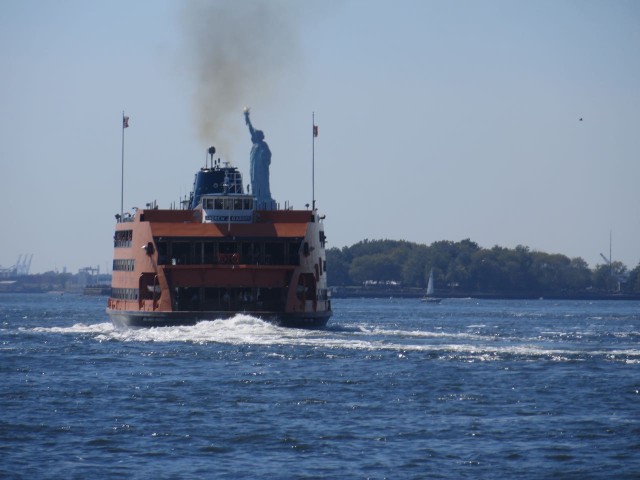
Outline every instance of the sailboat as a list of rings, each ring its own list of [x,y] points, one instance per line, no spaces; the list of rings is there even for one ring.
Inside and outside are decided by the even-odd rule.
[[[428,282],[426,295],[422,299],[423,302],[432,303],[440,303],[441,299],[434,296],[434,288],[433,269],[431,269]]]

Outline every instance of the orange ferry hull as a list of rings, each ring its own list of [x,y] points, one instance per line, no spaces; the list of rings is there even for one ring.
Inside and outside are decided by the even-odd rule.
[[[137,210],[135,216],[117,222],[114,238],[114,263],[111,294],[106,311],[117,327],[148,327],[192,325],[200,321],[228,318],[238,314],[247,314],[285,327],[323,328],[332,314],[327,284],[324,225],[317,212],[292,210],[278,211],[253,211],[251,223],[223,223],[202,222],[203,212],[196,210]]]

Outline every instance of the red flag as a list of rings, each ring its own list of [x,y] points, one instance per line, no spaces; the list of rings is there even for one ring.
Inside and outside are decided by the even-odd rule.
[[[313,135],[314,137],[318,137],[318,127],[319,126],[315,125],[313,127]]]
[[[128,128],[129,126],[129,116],[123,116],[123,128]]]

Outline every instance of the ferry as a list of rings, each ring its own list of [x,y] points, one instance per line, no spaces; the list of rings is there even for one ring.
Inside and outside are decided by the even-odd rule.
[[[115,233],[113,239],[114,253],[111,291],[106,311],[115,327],[160,327],[188,325],[246,314],[286,327],[307,328],[322,328],[326,325],[332,313],[327,284],[324,219],[315,208],[315,198],[311,209],[297,210],[285,205],[283,209],[275,202],[260,202],[260,196],[244,190],[242,175],[236,167],[214,158],[215,147],[208,149],[210,160],[196,174],[192,193],[177,208],[160,210],[155,202],[116,217]]]

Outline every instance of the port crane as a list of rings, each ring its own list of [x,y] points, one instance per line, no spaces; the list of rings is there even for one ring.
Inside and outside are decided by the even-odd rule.
[[[33,254],[20,254],[17,261],[15,266],[13,268],[16,275],[28,275],[33,258]]]

